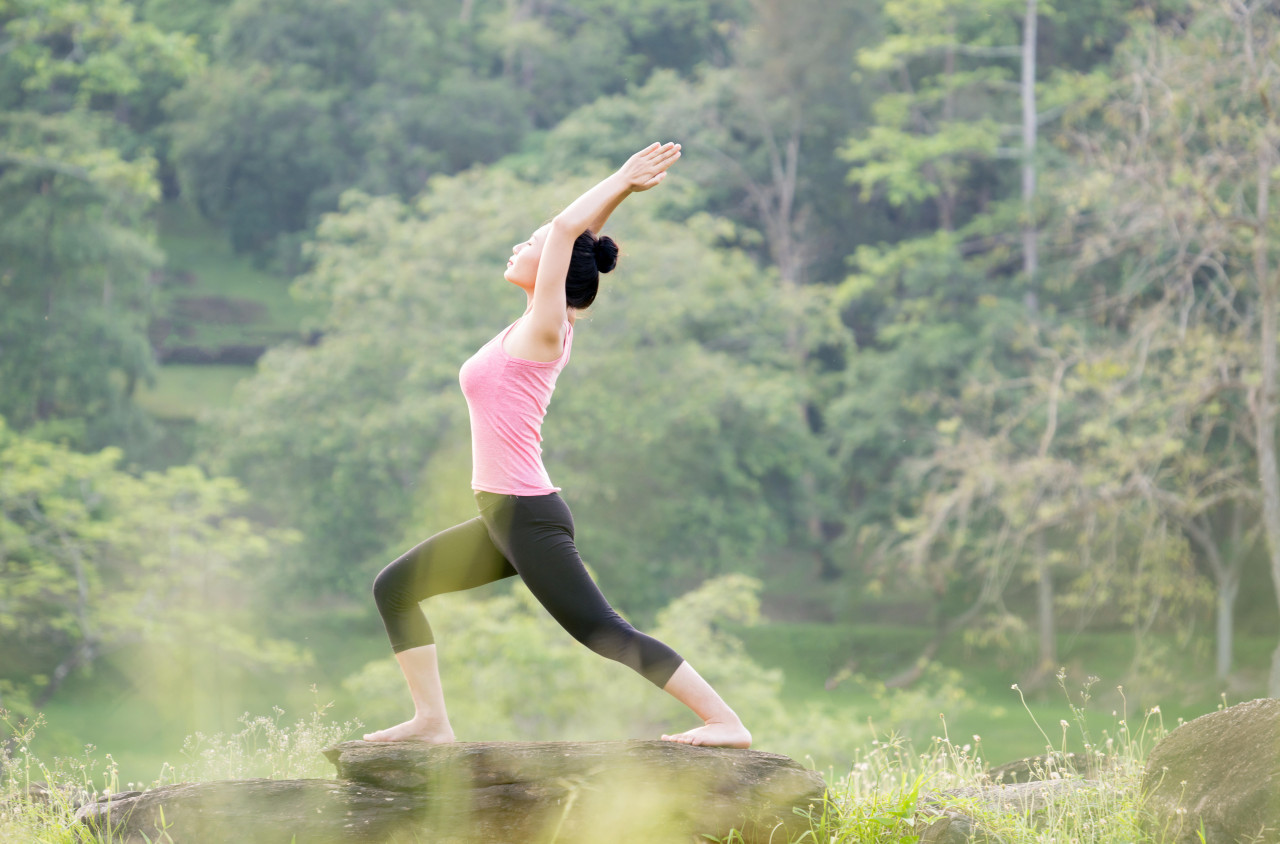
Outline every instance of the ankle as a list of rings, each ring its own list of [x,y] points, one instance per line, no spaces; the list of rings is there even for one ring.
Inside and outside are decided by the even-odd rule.
[[[704,724],[708,725],[717,724],[737,726],[744,726],[742,720],[733,712],[731,711],[726,714],[718,714],[704,720]]]
[[[444,728],[449,728],[449,722],[447,716],[440,716],[429,713],[415,712],[415,714],[411,720],[416,723],[425,726]]]

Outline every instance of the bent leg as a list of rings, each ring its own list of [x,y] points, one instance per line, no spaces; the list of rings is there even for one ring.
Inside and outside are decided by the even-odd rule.
[[[481,518],[477,517],[434,535],[386,566],[374,579],[373,594],[394,652],[400,652],[434,643],[433,633],[418,603],[430,596],[477,587],[516,574],[516,570],[494,545]]]
[[[415,547],[384,568],[375,579],[373,589],[375,599],[394,652],[411,694],[415,710],[412,718],[395,726],[363,735],[366,741],[394,741],[415,740],[431,744],[453,742],[454,734],[448,719],[438,668],[437,650],[431,629],[418,603],[433,595],[480,586],[517,573],[489,538],[483,522],[477,517],[433,536]]]
[[[519,573],[533,594],[555,619],[577,640],[599,654],[628,666],[662,689],[683,661],[679,654],[662,642],[635,629],[612,608],[586,570],[574,543],[572,515],[558,494],[543,496],[510,496],[502,508],[484,513],[484,518],[492,540]]]

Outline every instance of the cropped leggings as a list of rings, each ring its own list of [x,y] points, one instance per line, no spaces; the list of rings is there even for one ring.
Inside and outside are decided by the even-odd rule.
[[[569,507],[558,494],[522,496],[475,491],[479,516],[432,536],[385,567],[374,579],[373,593],[394,653],[434,643],[432,630],[418,602],[434,595],[473,588],[519,574],[534,596],[575,639],[598,654],[628,666],[662,689],[684,660],[666,644],[633,628],[612,608],[586,570],[574,543],[574,525]]]

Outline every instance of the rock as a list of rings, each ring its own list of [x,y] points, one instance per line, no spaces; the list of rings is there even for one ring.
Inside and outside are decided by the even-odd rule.
[[[1206,844],[1233,844],[1237,841],[1276,840],[1280,833],[1280,734],[1280,699],[1259,699],[1205,715],[1183,724],[1155,745],[1148,757],[1142,784],[1151,829],[1161,831],[1171,843],[1198,844],[1202,822]]]
[[[986,775],[991,782],[999,784],[1025,783],[1062,777],[1072,777],[1081,776],[1091,779],[1096,778],[1099,772],[1098,763],[1089,757],[1072,752],[1056,753],[1024,758],[987,769]]]
[[[353,741],[322,751],[337,767],[339,778],[381,788],[452,795],[449,802],[475,802],[469,822],[479,841],[536,841],[557,826],[563,840],[684,840],[703,833],[722,838],[737,827],[748,842],[808,829],[808,821],[792,810],[821,809],[825,787],[822,777],[784,756],[759,751],[701,747],[661,741],[453,743],[429,747],[415,742],[390,743]]]
[[[106,796],[77,810],[76,820],[101,833],[111,827],[110,841],[126,844],[172,840],[176,844],[239,844],[288,844],[296,836],[297,842],[383,842],[405,823],[400,819],[422,809],[422,797],[325,779],[250,779],[178,784],[145,791]],[[170,838],[159,835],[163,829]]]
[[[1097,789],[1099,784],[1076,778],[987,786],[958,788],[940,792],[926,792],[921,795],[915,830],[920,844],[963,844],[998,840],[987,834],[976,815],[996,813],[1030,818],[1034,823],[1059,801],[1075,798],[1079,791]]]
[[[809,828],[808,811],[821,812],[826,786],[820,775],[783,756],[758,751],[697,747],[662,741],[601,742],[457,743],[432,746],[414,742],[353,742],[323,750],[337,768],[339,779],[246,780],[183,784],[108,798],[82,807],[76,818],[99,829],[110,822],[117,829],[112,840],[127,844],[156,839],[162,810],[168,836],[176,844],[289,844],[295,835],[298,844],[431,841],[435,844],[618,842],[692,842],[705,833],[721,838],[737,827],[749,842],[784,841]]]
[[[942,809],[933,811],[916,820],[914,831],[918,837],[917,844],[970,844],[970,842],[986,842],[989,838],[973,818],[956,811]]]
[[[92,799],[90,793],[82,787],[66,784],[55,784],[52,788],[45,782],[41,781],[29,784],[25,793],[14,794],[0,801],[0,811],[19,808],[22,804],[65,807],[74,811]]]

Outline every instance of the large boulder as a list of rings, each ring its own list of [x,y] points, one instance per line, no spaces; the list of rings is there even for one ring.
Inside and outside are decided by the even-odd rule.
[[[414,742],[353,742],[323,750],[337,768],[338,779],[224,781],[179,785],[113,797],[82,807],[76,818],[95,827],[111,825],[120,844],[154,839],[162,826],[174,844],[289,844],[295,835],[298,844],[432,842],[436,844],[474,844],[498,842],[688,842],[724,837],[737,828],[746,842],[784,842],[809,829],[808,812],[821,813],[826,787],[821,776],[784,756],[757,751],[698,747],[663,741],[598,742],[454,743],[432,746]]]
[[[918,838],[918,844],[964,844],[999,840],[998,836],[988,833],[982,819],[994,814],[1021,817],[1038,827],[1046,815],[1064,803],[1079,799],[1081,794],[1098,791],[1099,783],[1079,778],[1073,778],[966,787],[921,794],[914,830]]]
[[[1162,832],[1171,843],[1199,844],[1202,824],[1205,844],[1234,844],[1238,841],[1280,841],[1280,700],[1260,699],[1211,713],[1183,724],[1155,745],[1147,759],[1142,788],[1152,830]]]
[[[664,741],[459,743],[425,746],[415,742],[375,743],[356,741],[325,750],[342,779],[371,787],[438,795],[448,816],[432,823],[432,828],[467,831],[459,841],[686,841],[705,833],[722,838],[736,827],[748,841],[780,841],[809,828],[808,820],[794,811],[821,810],[826,786],[821,776],[784,756],[757,751],[699,747]]]

